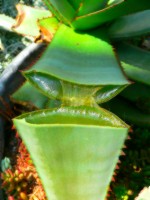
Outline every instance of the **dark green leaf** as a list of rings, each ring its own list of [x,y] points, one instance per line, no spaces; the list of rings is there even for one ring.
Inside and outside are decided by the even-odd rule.
[[[150,127],[150,115],[144,113],[134,106],[134,104],[132,104],[126,100],[120,99],[116,97],[107,103],[106,102],[103,106],[113,112],[117,115],[123,120],[131,124],[131,125],[135,124],[134,125],[145,127]]]
[[[133,84],[129,86],[124,90],[122,91],[120,95],[129,100],[133,102],[137,102],[141,99],[150,99],[150,87],[146,85],[138,83],[134,83],[136,84]]]
[[[58,17],[59,20],[69,24],[73,19],[75,16],[76,12],[72,6],[71,6],[67,0],[43,0],[48,7],[53,13],[54,15],[55,13],[56,17]]]
[[[150,87],[146,85],[138,83],[137,83],[135,84],[134,84],[125,89],[120,95],[132,102],[133,102],[136,107],[140,110],[145,113],[150,114]]]
[[[98,104],[100,104],[108,101],[113,98],[117,95],[123,90],[127,87],[125,86],[119,86],[107,85],[109,86],[105,86],[98,91],[95,95],[95,99]]]
[[[118,54],[123,66],[125,74],[131,79],[135,81],[137,81],[150,85],[150,64],[149,66],[150,60],[150,52],[144,50],[134,46],[130,45],[123,43],[125,44],[122,44],[118,45],[117,50]]]
[[[78,10],[83,3],[83,0],[68,0],[68,1],[77,12]]]
[[[126,63],[122,62],[122,65],[125,73],[131,80],[138,81],[142,83],[144,83],[148,85],[150,85],[150,73],[149,69],[144,69],[137,67],[134,66]]]
[[[61,84],[59,80],[55,78],[50,76],[51,75],[36,72],[32,71],[34,72],[28,72],[24,73],[24,75],[29,82],[35,87],[39,90],[45,95],[50,98],[55,99],[60,99],[62,95],[62,88]]]
[[[150,15],[150,10],[147,10],[140,12],[130,15],[123,17],[115,21],[112,25],[109,30],[110,37],[111,37],[114,39],[118,39],[132,37],[149,34],[150,32],[150,21],[149,23]]]
[[[99,11],[99,10],[104,8],[106,5],[108,0],[84,0],[82,4],[81,4],[79,9],[78,10],[77,16],[81,16],[92,13],[92,12]]]
[[[76,29],[81,30],[85,30],[93,28],[115,19],[122,16],[129,14],[135,13],[136,12],[150,9],[150,1],[148,0],[143,0],[141,4],[141,0],[125,0],[127,1],[120,2],[114,5],[106,7],[106,8],[96,12],[75,18],[75,19],[72,24],[75,28]]]
[[[32,86],[27,82],[24,85],[16,91],[12,96],[16,101],[23,102],[28,102],[33,105],[40,109],[45,108],[49,100],[48,98],[39,92]]]

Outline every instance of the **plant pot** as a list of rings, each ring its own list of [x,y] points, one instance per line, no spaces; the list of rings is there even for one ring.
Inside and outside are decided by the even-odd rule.
[[[30,45],[22,51],[22,52],[18,54],[8,66],[2,73],[0,77],[0,109],[2,113],[7,109],[6,105],[11,108],[10,99],[9,99],[11,94],[12,95],[25,81],[25,79],[20,72],[20,70],[22,70],[30,66],[34,63],[32,62],[38,58],[41,51],[43,51],[44,48],[45,50],[45,45],[41,43],[35,44],[37,43],[33,43]],[[0,115],[0,161],[1,159],[3,154],[4,138],[4,126],[6,119],[7,118],[2,118]]]
[[[70,112],[65,108],[61,108],[59,109],[52,109],[48,111],[46,110],[26,114],[14,120],[15,125],[18,130],[30,153],[37,170],[43,183],[47,196],[49,200],[79,200],[83,199],[90,200],[104,200],[118,159],[119,155],[127,134],[128,128],[126,127],[113,127],[99,124],[95,119],[85,119],[86,117],[85,112],[80,110],[80,117],[78,114],[79,110],[73,108]]]

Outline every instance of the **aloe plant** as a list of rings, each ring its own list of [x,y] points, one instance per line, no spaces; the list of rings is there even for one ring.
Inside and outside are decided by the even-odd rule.
[[[36,41],[43,41],[48,43],[47,48],[40,59],[28,70],[23,73],[28,82],[20,90],[23,95],[25,89],[30,88],[31,92],[37,89],[50,100],[59,101],[55,108],[44,109],[34,112],[25,114],[13,120],[15,125],[29,150],[38,172],[42,180],[48,199],[59,200],[74,199],[103,200],[106,196],[107,191],[122,147],[128,131],[128,126],[116,116],[110,112],[100,107],[99,105],[108,101],[117,95],[130,83],[123,74],[120,65],[110,41],[118,40],[121,38],[129,38],[135,35],[146,34],[149,32],[149,23],[144,26],[138,26],[138,32],[131,28],[128,28],[131,23],[130,18],[135,22],[138,16],[132,13],[138,12],[140,16],[148,17],[145,10],[150,9],[150,3],[146,0],[141,4],[140,0],[114,1],[108,1],[104,0],[98,1],[64,0],[60,2],[56,0],[43,0],[53,14],[46,12],[41,17],[37,15],[30,9],[30,14],[34,16],[33,34],[30,30],[28,15],[25,14],[23,18],[18,18],[18,23],[14,26],[10,19],[10,23],[14,31],[36,37]],[[135,72],[130,71],[130,60],[124,51],[127,45],[122,43],[116,49],[121,60],[123,67],[129,76]],[[38,27],[40,28],[41,35],[37,38],[39,34]],[[39,19],[47,16],[50,15],[50,18]],[[34,23],[38,19],[38,26]],[[128,14],[133,14],[128,16],[120,17]],[[20,98],[16,92],[15,97]],[[7,16],[2,16],[3,20]],[[29,82],[33,87],[29,87]],[[133,48],[128,46],[129,50]],[[10,30],[7,25],[6,29]]]

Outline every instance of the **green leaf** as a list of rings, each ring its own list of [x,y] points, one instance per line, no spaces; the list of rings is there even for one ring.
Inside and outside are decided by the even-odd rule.
[[[78,17],[79,16],[85,15],[96,11],[100,11],[99,10],[104,8],[105,7],[108,0],[84,0],[83,4],[80,8],[78,13]]]
[[[12,18],[3,14],[0,14],[0,29],[4,29],[8,31],[12,31],[12,29],[11,29],[13,25],[15,22],[16,21]]]
[[[106,5],[108,0],[85,0],[83,1],[82,1],[79,8],[78,9],[77,16],[80,16],[88,14],[93,12],[98,11],[101,9],[103,9]]]
[[[43,0],[48,7],[52,12],[59,20],[64,22],[65,23],[70,24],[70,23],[73,19],[75,16],[76,12],[72,6],[71,6],[67,0]]]
[[[53,76],[59,79],[78,84],[89,85],[104,85],[108,84],[113,85],[121,85],[128,84],[128,82],[122,73],[120,68],[115,57],[112,46],[108,42],[106,35],[101,29],[89,34],[85,33],[78,33],[73,30],[65,25],[61,25],[58,30],[53,39],[44,53],[40,60],[34,65],[30,71],[35,70],[41,72],[48,73]]]
[[[127,64],[123,62],[122,61],[122,65],[124,69],[125,74],[131,79],[135,81],[138,81],[145,84],[150,85],[150,73],[149,69],[141,69],[143,68],[132,66],[134,65]]]
[[[121,2],[114,4],[116,5],[111,5],[107,7],[106,8],[96,12],[75,18],[75,19],[72,23],[73,27],[78,30],[85,30],[89,29],[94,28],[103,24],[110,21],[122,16],[134,13],[136,12],[150,9],[150,1],[146,0],[143,0],[141,5],[141,0],[127,0],[122,2]]]
[[[68,0],[68,1],[77,12],[80,8],[81,5],[82,7],[83,1],[84,0]]]
[[[127,85],[123,86],[119,86],[107,85],[109,86],[105,86],[101,89],[95,94],[95,99],[98,104],[100,104],[108,101],[113,98],[117,95],[123,90],[127,87]]]
[[[125,16],[117,20],[113,23],[109,29],[109,33],[111,38],[116,39],[120,39],[125,38],[132,37],[149,34],[150,32],[150,25],[149,21],[150,17],[150,10],[144,10],[146,11],[139,12],[131,15]]]
[[[40,110],[42,111],[27,114],[15,119],[14,122],[19,132],[29,151],[44,186],[48,200],[54,199],[57,200],[61,199],[64,200],[73,200],[80,199],[95,200],[99,199],[104,200],[106,195],[109,184],[116,164],[127,133],[127,128],[117,127],[104,126],[103,123],[99,126],[101,118],[101,111],[96,111],[91,108],[79,107],[81,108],[64,108],[49,110]]]
[[[122,91],[120,95],[129,100],[132,102],[138,102],[139,100],[143,100],[147,101],[149,99],[150,101],[150,87],[146,85],[139,83],[135,83],[129,86],[124,90]]]
[[[150,52],[144,50],[134,46],[130,45],[123,43],[125,44],[122,44],[118,45],[117,50],[117,52],[121,61],[125,73],[130,79],[150,85],[150,64],[149,66],[150,60]]]
[[[116,97],[107,103],[103,105],[106,109],[108,109],[113,112],[117,115],[123,120],[131,124],[132,125],[140,126],[145,127],[150,127],[150,115],[146,113],[146,114],[144,113],[132,104],[126,100],[120,99]]]
[[[150,87],[146,85],[138,83],[134,84],[125,89],[120,95],[125,98],[132,102],[138,109],[145,113],[150,114]]]
[[[48,0],[43,0],[43,1],[47,7],[53,14],[56,18],[57,16],[57,18],[59,21],[63,19],[62,18],[65,20],[61,15],[60,17],[60,13],[51,5],[53,4],[50,4]]]
[[[27,82],[24,85],[16,91],[12,96],[12,98],[16,100],[16,101],[23,102],[28,102],[33,105],[40,109],[45,108],[49,100],[48,98],[39,92],[32,86]]]
[[[40,19],[48,17],[51,17],[52,15],[49,11],[40,9],[34,8],[27,6],[19,4],[17,5],[18,15],[16,24],[13,25],[13,30],[18,33],[20,34],[27,35],[35,37],[39,35],[40,34],[39,29],[37,22]]]
[[[95,101],[100,104],[108,101],[114,97],[122,91],[127,85],[121,86],[115,86],[111,85],[105,86],[101,88],[101,87],[94,86],[96,87],[87,86],[72,84],[67,82],[61,81],[45,73],[43,73],[32,71],[34,72],[24,72],[24,75],[27,80],[35,87],[41,92],[48,97],[52,99],[57,99],[61,100],[63,105],[81,105],[95,105]]]
[[[44,108],[57,108],[61,106],[61,101],[57,100],[49,99],[47,102],[47,103]]]
[[[45,95],[50,98],[55,99],[60,99],[62,95],[62,88],[61,84],[59,80],[55,78],[50,76],[51,75],[35,72],[34,71],[32,72],[24,73],[25,78],[34,86],[38,89]]]

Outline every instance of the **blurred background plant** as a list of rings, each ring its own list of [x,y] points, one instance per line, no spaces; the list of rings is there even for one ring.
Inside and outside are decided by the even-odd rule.
[[[30,37],[24,37],[23,36],[14,34],[14,33],[3,30],[0,27],[0,73],[4,70],[7,65],[11,62],[13,58],[27,46],[32,42]],[[15,18],[17,14],[16,5],[16,4],[20,3],[28,5],[35,7],[45,8],[44,3],[43,5],[42,0],[4,0],[0,0],[0,14],[2,14],[4,13],[9,16]]]

